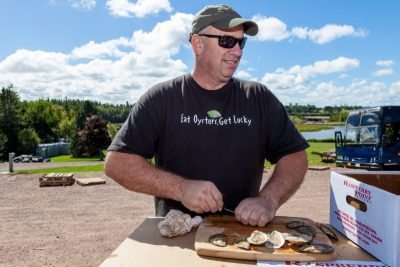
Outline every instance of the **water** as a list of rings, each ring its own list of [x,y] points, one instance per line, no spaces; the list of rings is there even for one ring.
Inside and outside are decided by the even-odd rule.
[[[320,139],[335,138],[335,134],[334,136],[335,131],[342,131],[342,134],[344,130],[344,126],[335,126],[335,127],[331,129],[323,130],[312,132],[301,132],[305,139]]]

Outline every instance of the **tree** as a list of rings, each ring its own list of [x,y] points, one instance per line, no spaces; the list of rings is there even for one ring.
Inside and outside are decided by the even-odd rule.
[[[7,139],[6,135],[5,135],[2,133],[0,133],[0,159],[3,158],[3,154],[4,155],[6,151],[5,151]]]
[[[107,128],[107,122],[100,117],[96,115],[92,115],[86,119],[86,122],[83,129],[78,132],[78,144],[79,150],[83,152],[80,156],[94,156],[99,155],[101,159],[103,156],[102,150],[108,147],[111,141]]]
[[[26,111],[24,116],[24,120],[28,126],[33,128],[43,142],[54,142],[63,136],[59,136],[60,131],[60,127],[59,123],[66,118],[66,113],[63,107],[52,103],[46,100],[42,99],[34,102],[28,102],[26,106]]]
[[[7,87],[2,87],[0,94],[0,131],[6,136],[7,140],[5,144],[3,159],[6,157],[9,152],[13,152],[18,153],[18,132],[21,126],[20,123],[20,101],[18,93],[14,91],[14,87],[12,84]]]
[[[26,154],[34,154],[36,148],[40,142],[40,138],[36,132],[33,128],[27,128],[19,131],[18,136],[20,151],[21,153]]]

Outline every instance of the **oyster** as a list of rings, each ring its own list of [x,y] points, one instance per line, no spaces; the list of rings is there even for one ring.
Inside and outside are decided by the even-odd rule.
[[[247,237],[239,237],[235,239],[234,244],[237,247],[241,249],[248,250],[250,249],[250,244],[247,240]]]
[[[312,239],[312,237],[308,235],[297,233],[282,233],[282,235],[286,241],[287,241],[292,244],[299,245],[301,245],[310,242]]]
[[[328,254],[334,252],[334,248],[331,246],[324,244],[304,244],[306,245],[302,245],[299,249],[299,251],[304,252],[322,254]]]
[[[209,237],[209,242],[214,245],[220,247],[226,247],[227,245],[227,239],[226,235],[222,234],[215,234]]]
[[[283,234],[278,231],[275,230],[266,235],[268,236],[266,244],[265,242],[265,247],[272,249],[276,249],[281,247],[284,245],[285,241],[284,237],[281,235]]]
[[[158,227],[161,235],[167,237],[172,237],[184,234],[191,231],[192,227],[197,227],[201,223],[202,219],[199,215],[193,218],[188,214],[181,212],[182,211],[171,209],[167,214],[163,220],[159,222]]]
[[[305,226],[300,226],[294,229],[298,232],[302,234],[308,235],[312,237],[314,237],[316,235],[316,231],[315,227],[308,225],[303,225]]]
[[[268,238],[267,234],[263,232],[256,230],[255,229],[247,239],[248,242],[253,245],[259,245],[257,246],[263,245],[267,242]]]
[[[337,235],[336,235],[330,227],[326,225],[321,223],[317,223],[317,226],[332,240],[333,240],[337,241],[338,239]]]
[[[291,221],[287,223],[286,222],[286,227],[292,229],[293,229],[297,228],[301,226],[305,226],[307,224],[301,221],[298,221],[294,220],[296,221]]]

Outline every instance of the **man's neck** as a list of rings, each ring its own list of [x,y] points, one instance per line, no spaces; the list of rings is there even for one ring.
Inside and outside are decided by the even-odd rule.
[[[204,89],[209,90],[217,90],[221,88],[229,82],[230,81],[216,81],[214,80],[206,74],[204,73],[200,73],[199,71],[193,70],[191,73],[192,76],[196,83]]]

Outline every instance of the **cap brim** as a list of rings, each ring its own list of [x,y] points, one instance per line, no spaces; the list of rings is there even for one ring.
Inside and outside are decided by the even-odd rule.
[[[240,25],[243,25],[244,31],[244,33],[251,36],[255,36],[258,32],[258,25],[254,22],[250,20],[246,20],[242,18],[234,18],[230,20],[222,20],[212,23],[213,26],[219,29],[224,30],[228,30],[232,28],[236,27]]]

